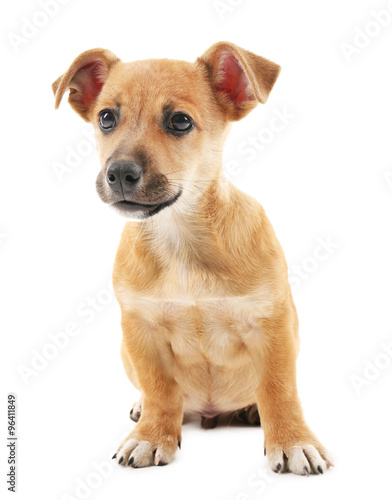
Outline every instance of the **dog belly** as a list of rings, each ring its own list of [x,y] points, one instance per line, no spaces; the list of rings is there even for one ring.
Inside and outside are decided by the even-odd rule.
[[[258,383],[257,375],[245,343],[246,338],[251,335],[260,334],[249,310],[245,310],[227,299],[195,301],[192,305],[176,303],[161,304],[161,317],[157,320],[167,325],[168,339],[172,353],[174,376],[181,389],[184,399],[184,408],[209,416],[239,409],[255,402],[255,394]]]
[[[138,314],[145,324],[149,339],[157,344],[157,349],[170,348],[170,364],[168,368],[173,374],[183,394],[185,408],[207,416],[232,411],[254,403],[256,390],[259,382],[247,345],[247,339],[256,336],[261,338],[260,319],[270,313],[271,303],[258,297],[212,297],[197,299],[167,299],[140,297],[130,294],[128,290],[117,290],[117,298],[124,309]]]
[[[180,368],[175,370],[175,377],[181,389],[184,402],[184,409],[199,413],[204,416],[211,417],[227,412],[234,411],[252,404],[256,401],[255,397],[257,385],[257,379],[254,369],[250,365],[236,370],[232,370],[212,365],[207,362],[200,366],[188,367],[186,371]]]

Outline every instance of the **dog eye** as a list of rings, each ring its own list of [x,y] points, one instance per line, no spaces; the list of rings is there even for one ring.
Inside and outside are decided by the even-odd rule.
[[[180,132],[185,132],[189,130],[193,127],[193,121],[191,117],[183,113],[175,113],[170,119],[168,128],[175,131]]]
[[[102,130],[108,130],[114,128],[116,124],[116,120],[115,116],[113,112],[106,110],[104,110],[100,112],[99,117],[99,125]]]

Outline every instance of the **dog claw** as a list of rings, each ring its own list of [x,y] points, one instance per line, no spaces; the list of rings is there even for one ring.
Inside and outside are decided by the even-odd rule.
[[[304,468],[304,476],[305,474],[308,478],[310,474],[308,467],[306,465]]]
[[[112,458],[113,459],[115,459],[117,457],[117,453],[115,453]]]
[[[178,441],[178,448],[181,449],[181,441]]]
[[[320,465],[319,467],[318,465],[317,469],[320,474],[323,474],[323,471]]]
[[[277,467],[276,465],[276,472],[279,473],[280,473],[282,468],[282,464],[281,463],[278,463]]]
[[[128,462],[128,466],[132,465],[134,461],[134,457],[131,457]]]
[[[266,452],[266,448],[264,448],[264,455],[265,457],[267,453]]]
[[[123,462],[124,458],[122,456],[119,461],[119,465],[120,464]]]
[[[327,459],[326,463],[328,467],[335,467],[333,463],[328,460]]]

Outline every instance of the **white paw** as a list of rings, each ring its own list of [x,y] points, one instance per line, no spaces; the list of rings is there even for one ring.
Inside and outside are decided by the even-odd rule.
[[[153,465],[165,465],[171,462],[174,457],[173,446],[166,443],[162,443],[155,445],[148,441],[140,440],[130,437],[129,437],[121,443],[116,453],[113,457],[118,463],[124,466],[131,466],[135,468],[145,467]]]
[[[311,445],[304,445],[302,446],[295,446],[285,449],[277,447],[268,453],[268,457],[270,465],[273,471],[279,473],[288,471],[296,474],[309,476],[309,474],[323,474],[329,466],[333,466],[332,461],[326,452],[317,450],[315,446]]]

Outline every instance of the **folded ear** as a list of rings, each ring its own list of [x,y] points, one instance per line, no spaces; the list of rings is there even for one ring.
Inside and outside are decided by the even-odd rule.
[[[79,113],[86,121],[89,121],[89,112],[93,103],[95,102],[113,65],[121,60],[110,51],[103,49],[91,49],[78,56],[71,65],[65,74],[61,76],[51,85],[55,96],[55,108],[57,109],[66,90],[70,89],[68,101],[75,111]]]
[[[265,103],[276,81],[280,71],[280,66],[260,56],[256,55],[229,42],[218,42],[212,46],[198,59],[207,66],[212,88],[220,104],[225,110],[230,120],[238,120],[242,118],[257,105],[257,101],[261,103]]]

